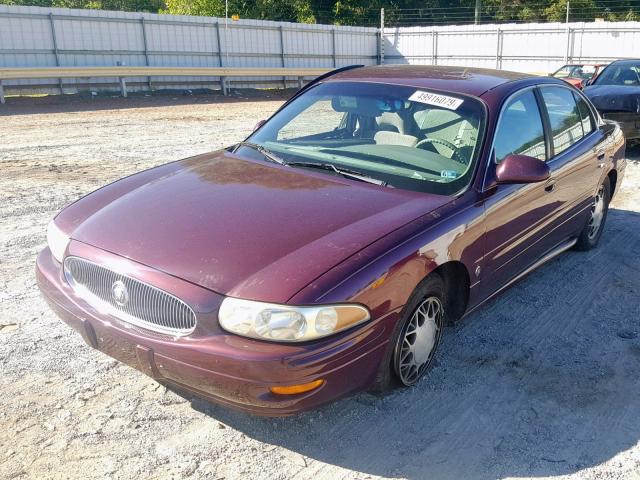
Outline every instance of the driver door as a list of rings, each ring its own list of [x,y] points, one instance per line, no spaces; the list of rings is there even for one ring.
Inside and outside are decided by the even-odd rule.
[[[485,223],[486,227],[484,272],[481,276],[483,287],[483,292],[487,297],[506,284],[541,257],[548,249],[547,229],[556,208],[553,193],[553,185],[547,182],[524,184],[497,185],[494,180],[496,166],[509,154],[521,154],[537,158],[542,162],[547,161],[549,149],[544,133],[543,121],[537,93],[534,88],[528,88],[517,93],[508,100],[501,113],[493,144],[493,149],[485,181]]]

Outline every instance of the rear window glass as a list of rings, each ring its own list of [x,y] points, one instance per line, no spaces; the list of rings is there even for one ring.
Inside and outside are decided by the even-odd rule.
[[[583,135],[587,136],[586,135],[593,131],[595,127],[595,123],[589,108],[584,99],[578,94],[574,92],[574,97],[578,106],[583,131]]]
[[[548,112],[550,124],[552,132],[552,141],[556,155],[564,151],[581,139],[583,135],[582,119],[572,91],[568,88],[558,87],[545,87],[541,89],[543,99]]]

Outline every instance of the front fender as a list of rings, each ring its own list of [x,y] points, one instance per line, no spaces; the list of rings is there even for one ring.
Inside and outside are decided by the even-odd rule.
[[[367,305],[375,317],[404,306],[417,285],[429,274],[443,264],[453,261],[460,261],[469,272],[471,281],[470,306],[475,299],[475,290],[478,283],[473,273],[482,263],[484,251],[483,241],[484,235],[484,209],[475,192],[470,191],[442,207],[421,217],[375,242],[321,276],[290,299],[290,303],[304,304],[309,303],[357,302]]]

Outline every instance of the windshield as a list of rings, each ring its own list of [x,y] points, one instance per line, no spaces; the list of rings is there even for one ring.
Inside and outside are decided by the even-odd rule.
[[[594,83],[596,85],[625,85],[636,86],[640,85],[640,63],[620,63],[618,64],[612,64],[605,68],[602,72],[596,79]]]
[[[565,65],[560,69],[553,74],[554,77],[559,78],[576,78],[586,80],[590,79],[594,74],[597,68],[593,65]]]
[[[312,87],[285,107],[247,140],[266,149],[287,162],[296,162],[294,168],[306,168],[301,162],[329,165],[365,175],[397,188],[437,194],[451,194],[460,191],[470,182],[479,151],[484,119],[484,106],[478,99],[458,94],[401,86],[363,83],[331,82]],[[339,175],[337,171],[322,170],[326,173]]]

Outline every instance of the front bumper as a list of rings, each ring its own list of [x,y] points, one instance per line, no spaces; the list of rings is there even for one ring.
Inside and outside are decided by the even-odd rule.
[[[310,342],[306,344],[286,345],[248,339],[227,333],[211,324],[187,337],[173,338],[126,324],[111,316],[98,312],[76,295],[63,277],[61,265],[55,261],[48,248],[38,254],[36,270],[38,285],[49,305],[62,320],[80,333],[89,345],[124,363],[137,369],[160,382],[214,402],[259,415],[289,415],[317,407],[346,394],[367,388],[373,382],[398,313],[394,311],[355,330],[320,342]],[[303,384],[320,378],[325,381],[322,386],[309,392],[295,395],[277,395],[270,392],[269,387]],[[191,288],[199,290],[193,295],[203,298],[202,287],[181,285],[179,289]],[[219,304],[219,300],[214,298],[199,303],[210,306]],[[215,313],[210,312],[195,312],[210,321]],[[212,292],[204,291],[213,297],[222,297]]]

